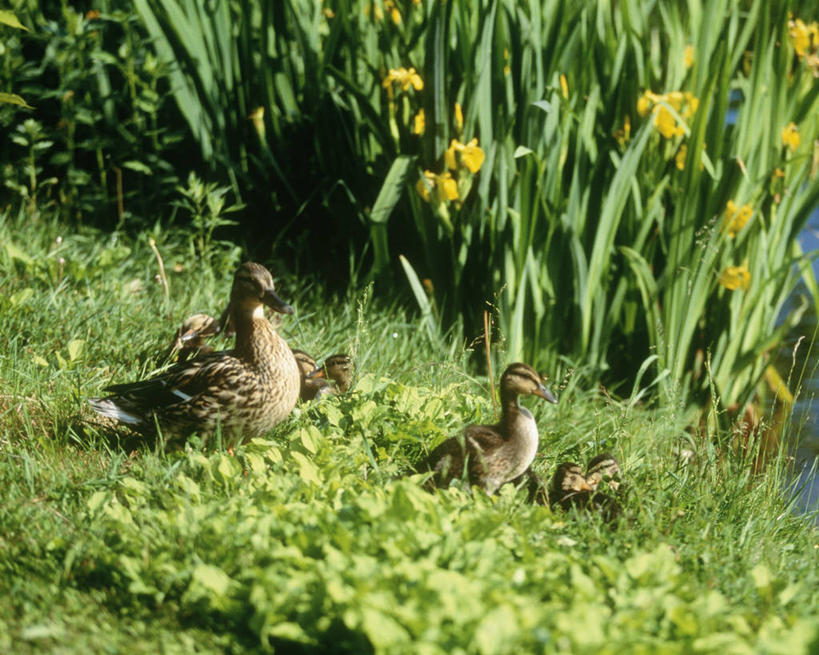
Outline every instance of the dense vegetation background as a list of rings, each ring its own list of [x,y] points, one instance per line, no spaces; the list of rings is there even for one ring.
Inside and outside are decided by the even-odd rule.
[[[778,325],[780,310],[801,271],[815,300],[817,287],[795,238],[819,200],[815,148],[819,107],[816,42],[812,4],[748,2],[693,3],[484,2],[343,2],[332,4],[295,0],[268,5],[224,0],[205,8],[194,3],[142,0],[126,7],[114,2],[81,8],[66,4],[17,2],[13,8],[34,31],[5,30],[3,85],[36,105],[35,111],[7,104],[2,117],[5,186],[37,213],[52,205],[63,219],[111,228],[190,224],[203,244],[225,222],[228,205],[241,205],[233,237],[251,245],[256,257],[279,256],[293,272],[312,271],[336,287],[376,279],[381,290],[412,289],[430,331],[440,334],[455,326],[469,340],[482,333],[484,308],[491,310],[510,359],[527,359],[557,375],[570,368],[626,392],[643,377],[658,384],[658,401],[703,403],[713,384],[724,407],[745,406],[766,371],[768,354],[800,312]],[[194,196],[190,173],[231,188],[216,206]]]
[[[143,0],[77,3],[14,0],[0,21],[0,474],[6,494],[0,514],[0,649],[9,652],[233,652],[281,650],[285,652],[814,652],[819,646],[817,531],[793,510],[786,451],[766,439],[788,433],[787,410],[799,376],[771,366],[769,355],[819,295],[809,262],[795,239],[819,199],[819,16],[813,2],[663,2],[357,0],[272,2]],[[107,384],[149,374],[180,320],[194,311],[222,309],[233,269],[244,256],[265,261],[299,312],[280,328],[290,344],[321,356],[344,349],[354,354],[359,372],[353,394],[301,409],[271,434],[228,455],[191,446],[174,454],[111,432],[91,419],[85,400]],[[512,488],[490,499],[457,488],[429,495],[406,473],[424,452],[469,423],[494,421],[482,359],[483,312],[494,322],[490,359],[496,368],[521,358],[548,372],[562,402],[555,408],[533,406],[543,439],[535,470],[548,478],[558,462],[611,450],[621,459],[629,487],[620,524],[530,505]],[[780,312],[800,278],[806,299]],[[759,423],[766,392],[780,400]]]

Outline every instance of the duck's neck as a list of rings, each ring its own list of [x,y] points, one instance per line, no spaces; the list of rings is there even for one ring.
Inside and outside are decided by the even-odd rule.
[[[279,342],[283,343],[283,348],[287,348],[286,344],[279,338],[269,321],[265,318],[262,305],[254,307],[238,307],[233,310],[232,315],[236,333],[234,352],[240,358],[250,363],[259,364],[269,361],[274,351],[278,350]]]
[[[501,417],[499,422],[499,426],[503,435],[508,439],[515,434],[517,425],[521,420],[525,421],[532,418],[530,413],[519,404],[518,393],[510,392],[501,389]]]

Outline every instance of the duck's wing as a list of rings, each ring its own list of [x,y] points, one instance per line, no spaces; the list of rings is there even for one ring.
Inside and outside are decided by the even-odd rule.
[[[90,399],[90,404],[98,413],[131,425],[138,425],[144,422],[152,423],[154,414],[172,406],[187,403],[214,384],[214,380],[229,382],[233,370],[237,361],[230,351],[223,351],[200,357],[183,363],[175,364],[160,374],[145,380],[130,383],[111,385],[104,390],[112,394],[106,398]]]
[[[505,443],[505,440],[499,431],[498,426],[494,425],[469,425],[464,432],[464,436],[469,450],[472,455],[475,450],[478,454],[486,456],[490,454]]]

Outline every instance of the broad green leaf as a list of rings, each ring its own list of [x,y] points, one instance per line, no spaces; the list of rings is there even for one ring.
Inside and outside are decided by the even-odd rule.
[[[221,569],[215,566],[204,564],[199,564],[193,569],[191,584],[197,584],[218,596],[223,596],[227,593],[231,581],[229,576]]]
[[[0,24],[4,24],[8,26],[23,30],[28,31],[28,28],[23,25],[19,20],[14,13],[8,10],[0,10]]]
[[[317,485],[322,485],[322,479],[319,470],[313,462],[303,454],[293,450],[290,454],[299,466],[299,476],[305,481]]]
[[[67,347],[70,361],[73,362],[79,358],[83,350],[85,341],[81,339],[74,339],[69,342]]]
[[[33,259],[13,242],[8,239],[5,244],[5,247],[8,254],[12,259],[16,259],[21,261],[28,265],[33,264]]]
[[[11,104],[23,107],[29,109],[35,109],[27,103],[21,96],[15,94],[3,92],[0,92],[0,103]]]
[[[392,164],[383,183],[369,216],[371,223],[386,223],[389,217],[400,198],[406,183],[406,177],[416,158],[402,154]]]

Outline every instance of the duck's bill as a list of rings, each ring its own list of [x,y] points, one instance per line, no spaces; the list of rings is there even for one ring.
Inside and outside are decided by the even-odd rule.
[[[538,396],[546,400],[551,403],[555,404],[559,403],[557,399],[544,385],[539,385],[537,389],[533,393]]]
[[[265,293],[262,299],[263,303],[275,311],[284,314],[293,314],[294,311],[293,307],[286,303],[276,294],[274,290],[270,289],[265,292]]]
[[[305,376],[307,379],[320,378],[325,378],[325,371],[323,366],[317,367],[312,371]]]
[[[200,334],[199,330],[193,329],[189,329],[179,336],[179,341],[184,344],[189,341],[196,338]]]

